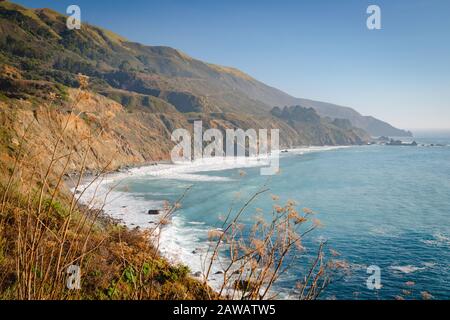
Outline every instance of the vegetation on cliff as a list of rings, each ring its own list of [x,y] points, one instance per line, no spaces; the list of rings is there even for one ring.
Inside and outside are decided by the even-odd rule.
[[[85,90],[78,90],[74,101],[58,114],[54,109],[61,107],[53,102],[42,105],[40,109],[28,110],[20,109],[16,112],[2,113],[0,192],[0,299],[209,299],[217,297],[208,286],[190,277],[188,268],[181,265],[171,265],[161,256],[150,240],[150,235],[144,230],[130,230],[104,216],[100,207],[91,205],[81,205],[79,199],[84,190],[78,187],[89,161],[101,167],[99,177],[108,171],[111,163],[106,161],[107,153],[98,158],[97,152],[101,153],[101,146],[92,147],[98,142],[103,130],[99,122],[95,122],[92,128],[79,121],[79,110],[90,96]],[[67,270],[72,264],[81,268],[81,284],[78,290],[71,290],[67,285]],[[71,179],[78,192],[70,193],[65,182],[69,171],[77,171],[77,177]],[[42,126],[43,122],[49,122],[48,126]]]

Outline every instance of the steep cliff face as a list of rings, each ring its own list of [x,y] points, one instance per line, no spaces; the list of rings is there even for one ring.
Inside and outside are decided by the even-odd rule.
[[[96,171],[106,167],[112,171],[124,165],[147,163],[170,159],[170,153],[174,145],[170,138],[174,129],[185,128],[192,132],[192,121],[178,112],[160,113],[137,110],[131,112],[119,103],[97,94],[70,89],[67,92],[67,101],[59,101],[49,102],[8,99],[0,103],[0,119],[2,130],[2,144],[4,156],[10,151],[16,151],[22,138],[26,135],[25,144],[27,152],[35,157],[44,165],[49,163],[52,149],[60,138],[60,132],[65,131],[60,142],[67,153],[73,153],[67,167],[69,171],[77,171],[84,162],[87,170]],[[237,128],[282,128],[286,143],[291,144],[298,141],[297,133],[285,124],[265,118],[245,117],[235,114],[218,114],[213,117],[202,114],[190,114],[194,119],[203,121],[204,128],[232,129]]]
[[[283,120],[301,136],[306,137],[305,142],[312,141],[312,144],[319,145],[339,145],[362,144],[370,138],[366,133],[359,129],[352,126],[348,120],[344,119],[333,119],[335,120],[321,118],[313,108],[306,108],[298,105],[296,106],[282,108],[276,107],[271,112],[274,116]]]
[[[60,142],[67,153],[73,153],[68,166],[69,171],[78,171],[81,165],[85,160],[85,166],[88,170],[98,170],[106,166],[113,169],[125,164],[135,164],[166,159],[170,151],[167,141],[170,136],[165,123],[167,116],[142,112],[137,112],[131,116],[120,104],[101,96],[93,94],[80,93],[71,89],[68,93],[68,102],[63,105],[33,104],[27,101],[18,101],[1,104],[2,127],[7,128],[15,141],[19,141],[22,136],[26,135],[26,144],[27,151],[34,155],[44,164],[50,161],[51,151],[59,139],[60,132],[65,131]],[[168,120],[175,126],[180,125],[184,121],[175,115]],[[82,158],[87,154],[86,160]]]

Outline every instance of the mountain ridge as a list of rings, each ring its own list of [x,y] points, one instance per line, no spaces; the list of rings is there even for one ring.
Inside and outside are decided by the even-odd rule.
[[[192,114],[231,115],[229,119],[221,119],[227,122],[227,126],[233,125],[237,114],[248,115],[240,118],[248,119],[240,124],[246,129],[250,124],[266,126],[270,123],[277,123],[284,129],[282,141],[285,146],[332,143],[337,144],[360,144],[368,139],[363,132],[352,129],[343,129],[334,125],[331,118],[316,124],[325,135],[318,139],[308,132],[315,132],[314,128],[298,130],[280,123],[270,112],[277,102],[287,102],[291,105],[297,105],[298,100],[275,88],[268,86],[237,69],[204,62],[193,58],[177,49],[164,46],[148,46],[133,42],[129,42],[124,38],[110,31],[84,23],[82,30],[70,31],[65,26],[65,16],[48,9],[27,9],[11,3],[0,3],[1,37],[0,64],[11,65],[19,69],[25,80],[48,81],[72,88],[77,85],[76,74],[81,73],[91,76],[91,86],[93,90],[131,109],[172,114],[177,111],[189,118]],[[258,120],[254,122],[249,119],[256,116]],[[20,93],[8,93],[14,95],[20,97]],[[6,81],[7,85],[11,87],[11,82]]]
[[[101,28],[95,27],[105,33],[107,37],[117,43],[124,42],[131,44],[133,46],[140,46],[153,51],[171,51],[171,54],[175,54],[191,63],[208,66],[219,73],[216,76],[220,77],[224,75],[232,76],[232,79],[223,78],[222,81],[231,82],[247,95],[251,100],[255,100],[262,104],[258,108],[269,112],[274,106],[299,105],[314,108],[322,117],[339,118],[345,118],[351,121],[353,125],[366,131],[373,136],[389,135],[400,136],[411,136],[410,132],[398,129],[385,122],[370,116],[363,116],[353,109],[348,107],[343,107],[330,103],[301,98],[294,97],[274,87],[268,85],[235,68],[222,66],[210,63],[206,63],[191,57],[180,50],[165,46],[148,46],[128,41],[124,38],[110,31]],[[9,7],[13,9],[27,13],[35,18],[44,16],[63,17],[53,10],[45,8],[29,10],[12,3],[3,3],[3,7]],[[58,33],[50,32],[54,35]]]

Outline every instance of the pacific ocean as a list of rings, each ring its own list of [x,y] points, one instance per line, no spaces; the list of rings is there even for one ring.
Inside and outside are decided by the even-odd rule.
[[[201,271],[202,265],[201,250],[208,244],[208,230],[221,226],[220,217],[239,208],[266,183],[270,190],[258,197],[244,213],[240,222],[250,227],[257,212],[270,213],[276,203],[281,204],[293,199],[299,208],[310,208],[321,222],[321,227],[305,237],[303,244],[307,250],[299,255],[294,264],[281,278],[273,289],[282,293],[280,297],[296,299],[295,288],[297,281],[304,276],[306,269],[321,242],[327,242],[326,257],[346,262],[348,272],[331,282],[321,299],[416,299],[429,298],[450,299],[450,133],[434,133],[417,137],[418,146],[386,146],[382,145],[362,146],[335,149],[320,148],[310,151],[293,151],[282,155],[279,174],[269,178],[262,176],[258,167],[236,168],[222,170],[218,167],[179,174],[167,169],[164,174],[154,175],[138,174],[123,178],[115,189],[114,200],[105,209],[131,226],[149,227],[146,209],[166,201],[174,202],[190,187],[181,207],[174,215],[171,224],[162,230],[161,249],[163,253],[189,265],[193,273]],[[370,290],[366,283],[369,276],[366,269],[370,266],[380,267],[381,289]],[[274,194],[280,199],[274,201]]]

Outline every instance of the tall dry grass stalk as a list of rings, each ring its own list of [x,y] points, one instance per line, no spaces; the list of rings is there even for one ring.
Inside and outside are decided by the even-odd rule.
[[[71,265],[81,265],[86,255],[100,246],[102,242],[96,243],[88,243],[101,209],[93,209],[89,206],[79,207],[79,201],[84,191],[79,190],[85,171],[86,158],[91,149],[92,135],[80,139],[78,145],[82,150],[82,161],[77,174],[77,179],[73,181],[75,191],[66,204],[60,202],[62,185],[72,158],[76,151],[65,143],[65,135],[70,122],[77,116],[74,112],[78,103],[86,96],[87,77],[79,76],[80,87],[77,96],[68,109],[66,119],[60,123],[54,123],[52,130],[56,138],[56,144],[44,146],[50,151],[50,158],[46,162],[46,157],[40,153],[42,149],[33,148],[34,137],[29,137],[29,129],[39,125],[33,121],[27,125],[21,138],[7,182],[2,191],[0,213],[0,231],[13,230],[16,234],[15,249],[15,273],[13,298],[33,300],[77,298],[79,291],[75,290],[71,291],[66,288],[67,268]],[[49,115],[54,111],[54,97],[50,97],[50,101],[45,107]],[[98,177],[105,173],[108,166],[104,166]]]
[[[243,214],[253,201],[270,190],[265,186],[254,194],[233,214],[231,208],[220,229],[210,230],[208,235],[211,243],[203,259],[203,278],[206,284],[210,278],[214,264],[221,267],[221,284],[218,291],[219,296],[229,299],[261,300],[275,299],[280,295],[273,288],[282,275],[291,268],[294,263],[298,263],[299,259],[305,252],[302,242],[305,236],[320,226],[320,222],[314,218],[312,210],[304,209],[300,212],[296,209],[295,202],[290,201],[284,206],[275,205],[270,215],[266,216],[261,212],[254,217],[256,221],[251,227],[240,222]],[[326,262],[324,258],[324,251],[325,243],[321,243],[318,249],[316,257],[306,267],[304,276],[299,276],[297,285],[291,298],[306,300],[317,299],[329,284],[338,270],[331,260]],[[278,201],[278,196],[273,198]]]

